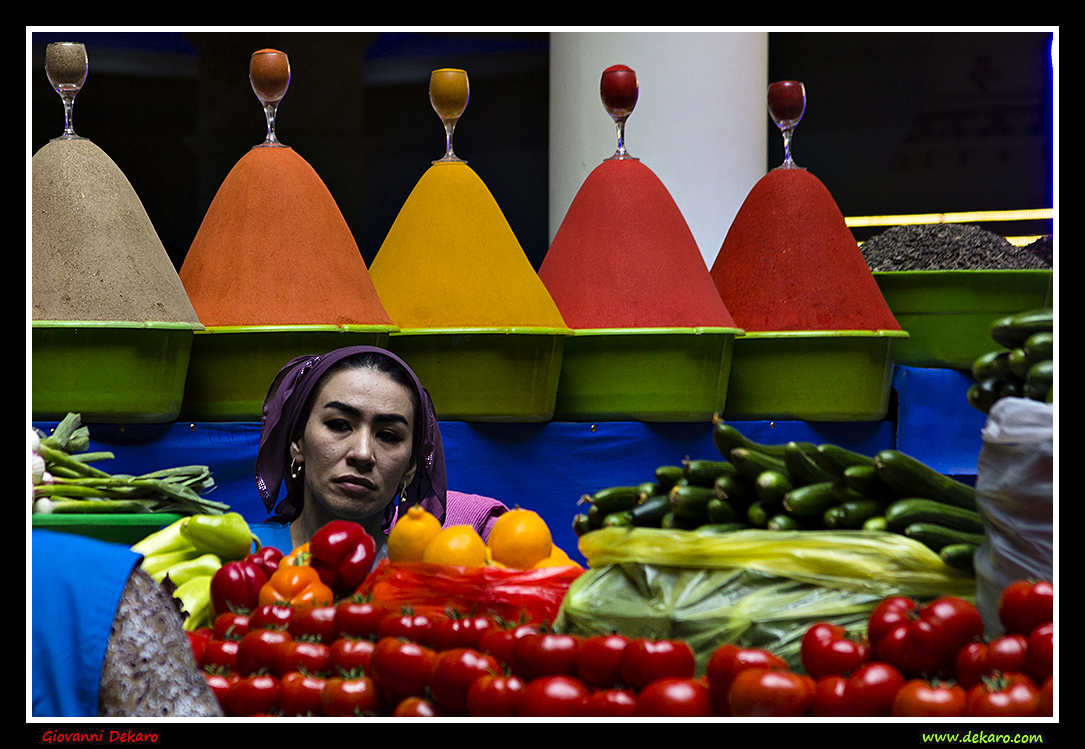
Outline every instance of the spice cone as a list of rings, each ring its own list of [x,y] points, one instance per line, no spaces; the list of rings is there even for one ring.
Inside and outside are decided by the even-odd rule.
[[[402,329],[524,327],[567,328],[557,307],[532,267],[495,200],[478,175],[464,163],[441,163],[431,166],[412,190],[370,267],[373,282],[394,323]]]
[[[290,148],[278,148],[254,148],[239,160],[218,190],[182,265],[180,277],[201,321],[208,326],[337,325],[393,325],[381,302],[352,234],[329,191],[310,164]]]
[[[538,272],[570,328],[658,328],[737,327],[713,282],[694,237],[670,193],[651,169],[636,160],[605,160],[590,173],[571,204]]]
[[[137,194],[117,165],[92,140],[51,140],[32,157],[32,319],[36,321],[98,321],[191,323],[195,329],[201,324],[180,280]]]
[[[736,216],[710,271],[719,293],[738,326],[747,332],[824,330],[845,331],[901,331],[830,192],[818,178],[803,169],[775,169],[762,177],[750,192]]]

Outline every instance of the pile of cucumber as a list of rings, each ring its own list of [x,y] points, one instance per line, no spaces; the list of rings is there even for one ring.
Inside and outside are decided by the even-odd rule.
[[[948,477],[898,450],[886,449],[871,457],[835,445],[800,442],[772,445],[754,442],[717,416],[713,424],[713,441],[722,459],[687,459],[680,465],[659,466],[651,479],[639,485],[608,487],[580,498],[587,509],[574,517],[573,529],[579,535],[604,527],[647,527],[724,532],[747,528],[778,530],[874,530],[900,533],[931,547],[949,566],[971,573],[974,552],[983,539],[983,526],[976,508],[973,487]]]
[[[991,337],[1002,348],[979,356],[972,365],[972,374],[976,382],[968,391],[968,400],[971,406],[986,414],[998,399],[1006,397],[1023,397],[1040,401],[1053,402],[1053,343],[1053,309],[1036,309],[1000,318],[992,323]]]

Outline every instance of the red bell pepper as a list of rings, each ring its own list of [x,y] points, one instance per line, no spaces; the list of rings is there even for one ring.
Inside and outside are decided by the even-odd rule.
[[[367,577],[372,568],[376,555],[376,542],[361,525],[348,520],[333,520],[319,529],[311,538],[309,563],[318,573],[321,579],[339,597],[353,593]]]
[[[212,615],[212,622],[218,615],[231,611],[239,611],[250,612],[257,607],[260,589],[268,580],[263,570],[253,562],[244,559],[226,563],[212,576],[210,588]]]

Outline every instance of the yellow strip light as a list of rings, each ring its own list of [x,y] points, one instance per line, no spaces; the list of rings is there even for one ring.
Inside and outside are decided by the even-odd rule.
[[[1006,211],[983,211],[902,215],[848,217],[844,218],[848,227],[875,226],[889,226],[946,223],[995,222],[1009,221],[1053,219],[1053,208]]]

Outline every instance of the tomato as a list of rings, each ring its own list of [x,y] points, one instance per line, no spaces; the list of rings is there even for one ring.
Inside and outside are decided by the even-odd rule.
[[[390,638],[405,638],[428,647],[434,626],[433,619],[427,615],[414,613],[412,609],[406,608],[401,613],[389,613],[381,619],[377,631],[377,639]]]
[[[431,647],[438,650],[447,650],[457,648],[469,648],[478,650],[482,635],[496,626],[493,620],[484,616],[464,616],[453,610],[448,612],[444,618],[436,618],[431,636]]]
[[[280,679],[280,686],[278,704],[280,711],[286,716],[307,716],[318,717],[323,715],[322,698],[322,693],[326,683],[325,678],[294,671],[284,674]]]
[[[869,659],[869,649],[865,641],[852,639],[843,626],[823,622],[815,624],[806,631],[801,644],[800,657],[804,668],[807,674],[816,681],[827,675],[848,675]]]
[[[371,657],[369,673],[380,688],[389,698],[391,702],[397,703],[408,696],[423,696],[430,681],[437,652],[416,642],[395,637],[385,637],[377,642]]]
[[[815,717],[848,717],[848,710],[845,701],[845,689],[848,678],[842,675],[828,675],[816,681],[810,704],[810,714]]]
[[[371,716],[379,714],[382,706],[381,695],[373,679],[367,676],[353,676],[349,677],[333,677],[327,680],[321,693],[321,704],[324,715],[331,717],[340,717]]]
[[[559,674],[540,677],[528,682],[519,703],[519,713],[521,717],[577,717],[581,715],[583,703],[591,692],[590,688],[576,677]]]
[[[252,562],[243,559],[226,562],[212,576],[210,589],[212,617],[225,612],[239,610],[249,612],[257,607],[260,589],[267,581],[268,577],[261,567]]]
[[[226,712],[228,696],[229,691],[236,682],[240,680],[240,676],[235,673],[226,674],[206,671],[202,671],[203,676],[209,687],[225,713]]]
[[[933,682],[923,679],[913,679],[906,682],[896,693],[891,710],[893,717],[933,717],[946,718],[963,716],[966,702],[966,691],[961,685],[950,682]]]
[[[611,688],[602,688],[593,690],[587,697],[582,705],[581,716],[586,717],[609,717],[613,718],[626,717],[632,717],[636,714],[637,696],[631,689]]]
[[[251,613],[249,621],[249,629],[272,629],[287,630],[296,610],[288,605],[276,603],[269,603],[258,607]]]
[[[897,693],[906,681],[902,673],[892,665],[884,662],[872,661],[861,666],[848,679],[844,686],[843,703],[849,717],[883,717],[891,715],[893,703]]]
[[[217,639],[228,639],[239,640],[248,632],[250,625],[250,615],[237,612],[225,612],[217,616],[214,620],[212,630],[212,636]]]
[[[619,669],[625,684],[637,691],[642,689],[655,680],[671,677],[689,679],[693,677],[696,665],[695,656],[690,645],[682,640],[635,638],[626,645],[619,658]]]
[[[1038,702],[1036,712],[1036,717],[1053,717],[1054,699],[1053,691],[1054,687],[1053,677],[1048,677],[1043,683],[1038,695]]]
[[[196,663],[198,665],[206,648],[208,643],[213,638],[213,633],[211,629],[206,627],[191,631],[186,631],[186,635]]]
[[[474,717],[515,717],[519,715],[519,705],[527,684],[519,677],[514,675],[487,674],[475,679],[467,689],[467,713]]]
[[[281,676],[294,671],[299,671],[312,675],[320,675],[329,673],[331,652],[330,646],[323,643],[304,640],[291,640],[285,643],[276,651],[274,668],[276,673]]]
[[[998,606],[999,619],[1008,633],[1017,633],[1027,636],[1039,625],[1053,620],[1053,584],[1049,581],[1018,580],[1009,584],[1002,592]]]
[[[213,637],[207,644],[199,661],[199,665],[202,669],[219,673],[236,671],[237,657],[239,646],[239,640],[221,640]]]
[[[577,676],[593,689],[608,689],[624,684],[620,668],[620,661],[623,652],[630,641],[630,637],[617,633],[593,636],[585,639],[581,646],[577,662]]]
[[[226,699],[227,714],[234,717],[247,717],[266,714],[277,707],[280,683],[278,678],[269,674],[254,674],[247,676],[243,676],[231,686]]]
[[[528,634],[517,639],[513,646],[513,672],[529,681],[538,677],[559,674],[571,676],[577,674],[577,658],[583,638],[577,635],[546,632]]]
[[[815,687],[813,679],[793,672],[764,668],[747,668],[737,674],[728,693],[728,707],[733,717],[800,717],[808,714]]]
[[[767,668],[783,671],[788,670],[788,665],[782,658],[763,649],[755,648],[740,648],[733,644],[728,643],[717,648],[710,656],[706,666],[706,676],[711,695],[717,708],[725,713],[728,708],[728,693],[733,682],[738,673],[747,668]]]
[[[970,603],[954,596],[943,596],[923,606],[906,597],[896,596],[883,600],[873,611],[868,624],[868,637],[872,650],[872,657],[892,665],[906,675],[952,676],[957,654],[968,643],[981,637],[984,630],[983,621],[977,609]]]
[[[709,717],[713,715],[713,702],[707,685],[699,680],[683,677],[665,677],[650,682],[637,693],[633,715],[640,717]]]
[[[356,596],[341,600],[336,606],[335,623],[336,634],[341,637],[354,637],[376,639],[380,623],[389,613],[383,605],[364,596]]]
[[[287,632],[280,630],[260,629],[251,631],[244,636],[239,643],[236,661],[236,670],[243,676],[251,675],[260,672],[274,672],[279,655],[286,645],[293,642],[292,638]]]
[[[1036,627],[1030,634],[1027,641],[1027,653],[1025,671],[1038,684],[1044,683],[1053,673],[1053,649],[1054,627],[1053,622],[1046,622]]]
[[[1034,717],[1040,704],[1039,690],[1031,679],[1023,674],[997,674],[993,677],[989,677],[968,690],[965,711],[967,717]]]
[[[964,646],[957,655],[955,672],[956,680],[963,688],[968,689],[980,682],[983,677],[993,675],[996,671],[1010,673],[1025,672],[1027,662],[1028,642],[1024,636],[1017,634],[1006,634],[988,642],[973,642]]]
[[[443,715],[438,706],[426,698],[415,696],[402,699],[396,706],[393,711],[393,717],[407,717],[411,718],[424,717],[442,717]]]
[[[340,637],[331,644],[328,665],[329,673],[346,672],[344,673],[357,672],[368,673],[376,645],[372,640],[366,639],[346,637]]]
[[[333,605],[303,606],[295,612],[288,626],[288,630],[295,639],[302,639],[313,640],[328,644],[334,641],[338,635],[335,620],[337,607]]]
[[[467,692],[473,681],[482,676],[500,674],[502,670],[500,663],[492,656],[470,648],[457,648],[439,652],[435,660],[429,687],[432,698],[438,706],[454,714],[464,714],[467,710]]]
[[[518,639],[531,634],[537,634],[541,631],[533,625],[527,624],[523,624],[510,628],[498,625],[482,634],[479,639],[478,649],[495,657],[505,666],[511,668],[513,664],[515,643]]]

